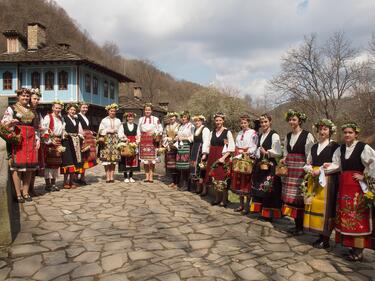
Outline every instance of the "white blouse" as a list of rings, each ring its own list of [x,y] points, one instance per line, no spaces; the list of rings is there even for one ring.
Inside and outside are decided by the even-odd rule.
[[[197,136],[202,132],[202,142],[203,140],[202,149],[203,154],[204,152],[205,151],[209,151],[210,142],[211,134],[210,130],[206,127],[202,125],[202,126],[196,129],[194,135]]]
[[[374,178],[375,178],[375,151],[370,146],[366,144],[362,153],[361,154],[361,161],[362,163],[365,167],[364,173],[367,173],[369,177]],[[334,153],[333,157],[333,161],[327,169],[327,171],[331,173],[333,172],[340,171],[341,169],[341,151],[339,146]],[[358,141],[355,141],[351,146],[347,146],[346,148],[345,155],[345,159],[347,159],[351,156]]]
[[[247,129],[249,130],[243,131],[243,130],[239,132],[236,138],[235,144],[236,148],[242,149],[247,148],[247,153],[251,155],[255,154],[256,150],[257,150],[258,136],[255,130],[251,129]]]
[[[222,153],[223,155],[229,152],[234,152],[235,150],[235,142],[232,134],[231,131],[228,130],[227,134],[228,144],[226,145],[224,145]],[[202,148],[202,153],[209,154],[211,138],[212,138],[212,134],[215,133],[218,138],[221,134],[217,134],[219,133],[215,131],[217,130],[214,130],[210,132],[209,136],[208,145],[205,149],[204,145]],[[223,131],[220,133],[223,133],[224,129]]]
[[[65,123],[62,117],[61,116],[57,117],[52,113],[51,115],[53,119],[54,127],[53,125],[53,129],[51,132],[49,128],[51,120],[50,118],[50,114],[47,114],[44,118],[42,122],[42,126],[47,133],[48,134],[52,133],[54,136],[61,137],[63,136],[65,128]],[[49,139],[46,143],[46,144],[50,144],[51,140]]]
[[[117,118],[111,118],[108,116],[103,119],[102,120],[99,127],[99,135],[105,135],[108,133],[117,133],[119,138],[122,139],[126,138],[125,137],[124,130],[121,120]]]
[[[158,118],[154,116],[146,117],[147,116],[142,116],[139,120],[137,131],[137,136],[140,137],[141,133],[146,133],[155,134],[153,133],[160,134],[160,136],[163,132],[163,128],[161,124],[160,123],[159,118]]]
[[[271,149],[267,150],[268,156],[268,157],[273,158],[274,158],[278,157],[282,155],[282,150],[280,137],[277,133],[273,133],[271,141],[272,142]],[[270,129],[267,133],[263,133],[261,136],[260,141],[260,145],[262,145],[268,136],[271,130]],[[260,147],[257,149],[256,156],[257,158],[261,158]]]
[[[14,113],[13,109],[9,106],[6,110],[1,121],[2,124],[8,124],[14,119],[13,117]],[[40,141],[40,132],[38,128],[36,131],[35,129],[35,136],[36,140]],[[26,108],[27,111],[29,111],[32,109],[28,109]]]
[[[179,128],[177,135],[178,137],[183,139],[187,139],[190,143],[193,142],[194,136],[194,132],[195,128],[193,124],[189,122],[185,124],[182,124]]]
[[[305,154],[308,155],[311,149],[315,142],[314,136],[310,133],[308,133],[308,134],[305,145]],[[291,136],[290,141],[289,143],[292,149],[296,143],[303,130],[302,130],[296,134],[292,133]],[[286,136],[285,138],[284,143],[284,157],[286,157],[288,153],[287,148],[288,141]]]

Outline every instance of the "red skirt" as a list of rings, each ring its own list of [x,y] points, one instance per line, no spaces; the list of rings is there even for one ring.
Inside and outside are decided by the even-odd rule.
[[[154,139],[152,135],[147,133],[143,133],[141,134],[140,143],[140,155],[139,157],[143,162],[148,163],[148,161],[155,161],[157,157],[155,144],[154,143]]]
[[[36,136],[34,127],[25,125],[16,125],[15,130],[16,134],[21,134],[22,138],[20,143],[16,145],[12,145],[12,159],[11,168],[16,169],[25,170],[23,169],[29,170],[33,170],[37,169],[39,164],[38,161],[38,152],[35,148],[36,140]]]
[[[55,138],[56,145],[52,144],[46,145],[44,146],[45,168],[48,169],[57,169],[61,166],[62,162],[62,154],[57,149],[61,144],[61,139],[56,137]]]
[[[337,200],[337,206],[335,230],[336,230],[336,242],[348,247],[367,248],[373,248],[375,243],[374,244],[373,229],[374,225],[373,220],[373,210],[366,205],[366,203],[363,192],[358,182],[353,179],[353,174],[356,173],[362,174],[357,171],[345,171],[340,175],[339,188]]]
[[[86,169],[91,168],[97,164],[97,158],[96,143],[96,139],[94,136],[93,132],[89,130],[84,130],[83,133],[84,139],[83,144],[83,148],[89,147],[89,150],[82,153],[83,163],[84,161],[83,168]]]
[[[251,174],[248,174],[240,173],[232,171],[231,180],[231,190],[235,193],[241,195],[249,195],[251,190]],[[238,148],[236,148],[235,155],[239,155],[238,150]],[[242,149],[247,151],[247,148]]]
[[[211,169],[211,167],[215,161],[216,162],[220,157],[221,159],[222,155],[223,146],[211,146],[207,161],[206,174],[204,181],[204,183],[207,183],[214,178],[217,181],[224,181],[228,176],[227,172],[224,168],[224,164],[219,164],[216,169]],[[229,157],[228,156],[227,161],[229,161]]]
[[[119,169],[118,167],[119,172],[123,172],[129,169],[130,170],[133,168],[138,168],[139,163],[138,158],[138,154],[134,155],[136,156],[130,157],[121,157],[121,159],[119,163]],[[128,139],[130,143],[135,143],[136,141],[136,136],[127,136]]]

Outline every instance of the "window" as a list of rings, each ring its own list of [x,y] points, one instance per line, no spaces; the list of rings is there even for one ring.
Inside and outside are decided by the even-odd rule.
[[[86,74],[85,77],[85,90],[87,93],[91,93],[91,76],[88,74]]]
[[[112,81],[110,84],[110,99],[114,99],[115,97],[115,89],[114,84]]]
[[[50,71],[49,71],[45,73],[45,90],[53,90],[54,86],[54,73]]]
[[[62,90],[67,90],[68,86],[68,73],[65,71],[60,71],[58,75],[58,80],[59,88],[57,89]]]
[[[38,72],[33,72],[31,75],[31,85],[33,89],[38,88],[39,90],[40,86],[40,73]]]
[[[3,90],[12,90],[12,73],[7,71],[3,73]]]
[[[106,80],[104,83],[104,97],[108,97],[108,83]]]
[[[93,77],[93,93],[94,95],[98,95],[98,79],[95,77]]]

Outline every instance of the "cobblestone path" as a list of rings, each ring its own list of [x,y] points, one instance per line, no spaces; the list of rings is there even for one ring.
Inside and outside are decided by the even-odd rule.
[[[132,184],[117,181],[112,184],[103,184],[96,173],[97,182],[89,186],[73,190],[65,190],[36,197],[33,203],[24,204],[21,211],[21,231],[7,252],[2,253],[0,264],[0,280],[54,280],[59,281],[78,280],[83,281],[158,280],[163,281],[186,280],[190,281],[237,280],[287,280],[296,281],[323,280],[375,280],[375,255],[373,251],[366,251],[365,262],[352,264],[341,258],[343,248],[335,247],[330,251],[313,249],[309,244],[317,237],[309,235],[293,238],[280,231],[291,225],[284,219],[274,225],[234,213],[231,208],[225,209],[211,205],[194,194],[172,190],[162,183],[157,181],[151,185],[140,182]]]

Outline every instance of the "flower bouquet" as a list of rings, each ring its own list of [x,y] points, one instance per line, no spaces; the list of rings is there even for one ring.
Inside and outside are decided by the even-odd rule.
[[[136,153],[137,144],[135,143],[127,143],[121,142],[116,146],[119,148],[121,156],[126,157],[134,157]]]
[[[249,154],[243,154],[243,157],[239,159],[240,158],[234,158],[232,159],[233,167],[233,171],[237,173],[250,174],[252,173],[253,167],[253,160],[247,155]]]
[[[158,133],[153,133],[153,139],[154,143],[160,143],[162,139],[162,135]]]
[[[304,178],[302,183],[301,184],[300,189],[302,197],[303,195],[304,200],[304,204],[307,205],[311,205],[312,203],[313,197],[315,196],[315,192],[310,192],[308,189],[308,182],[310,178],[312,175],[311,173],[307,173]]]
[[[364,180],[367,185],[368,190],[365,192],[364,193],[364,197],[366,201],[368,207],[375,207],[375,179],[370,177],[366,174],[364,176]]]
[[[269,175],[270,176],[267,176],[265,181],[264,182],[260,184],[259,189],[266,193],[268,193],[272,191],[273,183],[273,176]]]
[[[159,156],[165,154],[166,149],[167,148],[161,147],[157,149],[157,155]]]
[[[205,171],[207,167],[207,162],[206,161],[202,161],[199,163],[199,167],[201,171]]]
[[[0,124],[0,137],[4,139],[7,142],[11,144],[17,145],[21,142],[22,138],[23,137],[19,134],[16,134],[15,131],[8,129],[10,128],[2,124]]]
[[[227,184],[229,177],[230,179],[231,172],[229,163],[220,163],[219,161],[215,161],[211,166],[211,169],[209,175],[212,179],[212,182],[216,191],[223,191],[227,189]],[[218,180],[217,178],[216,169],[219,168],[219,165],[222,165],[225,175],[224,179],[222,180]]]

